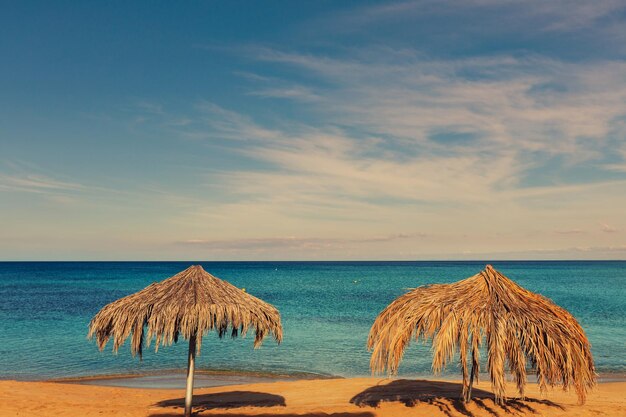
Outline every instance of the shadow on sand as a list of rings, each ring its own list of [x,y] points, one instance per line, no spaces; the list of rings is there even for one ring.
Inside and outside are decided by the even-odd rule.
[[[284,397],[277,395],[267,393],[246,391],[231,391],[229,392],[195,395],[193,399],[193,415],[197,415],[203,411],[221,409],[232,409],[244,407],[267,407],[284,406],[286,405]],[[324,412],[297,414],[289,413],[274,414],[274,413],[255,414],[252,416],[249,414],[229,412],[223,416],[233,417],[270,417],[274,416],[287,417],[375,417],[373,413],[369,412],[323,413]],[[163,400],[154,405],[157,407],[171,407],[177,409],[174,412],[154,413],[147,417],[179,417],[183,415],[184,407],[184,398],[176,398],[178,399]],[[220,414],[211,413],[211,416],[220,416]]]
[[[213,417],[283,417],[375,417],[374,413],[366,412],[359,412],[353,413],[349,412],[343,413],[327,413],[319,412],[320,413],[288,414],[253,414],[255,415],[234,413],[222,414],[209,414]],[[151,414],[147,417],[179,417],[183,415],[182,411],[179,413],[155,414]],[[196,415],[195,411],[192,415]]]
[[[493,417],[503,417],[508,414],[529,413],[537,414],[539,412],[531,405],[539,404],[564,410],[559,404],[546,400],[540,400],[527,397],[525,400],[511,399],[502,405],[495,404],[493,393],[476,388],[472,389],[472,403],[466,404],[461,400],[462,384],[449,382],[421,380],[396,380],[384,385],[377,385],[367,389],[353,397],[350,402],[360,407],[377,407],[383,402],[400,402],[409,408],[420,404],[428,404],[436,406],[444,415],[451,417],[458,413],[468,417],[475,417],[470,410],[474,406],[485,411]]]
[[[281,396],[267,393],[246,391],[231,391],[217,393],[194,395],[193,400],[193,407],[194,411],[201,411],[215,409],[230,409],[244,407],[264,407],[285,406],[285,399]],[[184,409],[184,398],[159,401],[155,406],[160,407],[171,407]]]

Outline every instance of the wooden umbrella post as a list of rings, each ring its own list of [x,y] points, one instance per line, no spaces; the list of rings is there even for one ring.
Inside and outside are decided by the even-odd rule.
[[[466,403],[469,403],[471,401],[471,397],[472,387],[475,377],[475,364],[473,359],[475,356],[475,352],[473,348],[472,350],[472,364],[469,382],[469,386],[467,390],[467,394],[465,400]]]
[[[186,386],[185,405],[185,417],[191,417],[192,405],[193,390],[194,376],[195,360],[196,350],[196,335],[194,334],[189,340],[188,363]]]
[[[470,374],[470,382],[469,386],[467,390],[467,397],[465,397],[465,402],[467,403],[471,401],[472,401],[472,385],[474,382],[474,372],[476,372],[475,368],[474,370],[474,365],[472,362],[472,371]]]

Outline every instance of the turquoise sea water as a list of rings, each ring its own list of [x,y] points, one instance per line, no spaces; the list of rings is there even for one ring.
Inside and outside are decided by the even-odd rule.
[[[288,373],[307,372],[345,376],[369,375],[369,355],[365,348],[368,331],[375,317],[387,304],[410,288],[431,283],[453,282],[475,274],[485,267],[484,262],[196,262],[213,274],[275,305],[281,312],[284,328],[284,341],[279,347],[269,338],[259,350],[252,350],[252,334],[244,339],[218,339],[215,333],[206,337],[197,364],[198,369]],[[114,356],[108,347],[102,353],[86,337],[88,324],[93,315],[105,304],[173,275],[189,266],[192,262],[0,262],[0,378],[23,379],[42,379],[107,374],[145,373],[186,368],[186,342],[145,353],[143,361],[131,358],[127,344]],[[589,337],[599,373],[626,373],[626,262],[504,262],[493,262],[494,267],[528,289],[543,294],[567,309],[579,320]],[[407,352],[399,373],[406,376],[430,374],[430,346],[413,345]]]

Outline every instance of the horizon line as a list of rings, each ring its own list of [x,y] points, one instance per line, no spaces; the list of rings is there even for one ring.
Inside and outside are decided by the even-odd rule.
[[[50,263],[54,262],[59,263],[146,263],[171,263],[175,262],[204,263],[277,263],[322,263],[334,262],[338,263],[359,262],[626,262],[626,259],[417,259],[413,260],[407,259],[403,260],[399,259],[386,260],[382,259],[362,259],[352,260],[348,259],[334,260],[330,259],[326,260],[200,260],[197,259],[193,260],[0,260],[0,263],[18,263],[22,262],[37,263]]]

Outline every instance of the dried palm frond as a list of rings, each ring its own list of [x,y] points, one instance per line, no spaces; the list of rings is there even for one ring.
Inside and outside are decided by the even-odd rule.
[[[383,372],[386,368],[391,375],[396,373],[404,352],[411,340],[432,340],[433,357],[432,368],[435,373],[441,372],[458,351],[463,379],[463,399],[470,401],[472,383],[478,380],[479,368],[479,348],[485,341],[487,349],[487,368],[497,403],[505,402],[505,361],[514,378],[520,395],[524,396],[527,364],[535,369],[542,393],[549,386],[561,385],[566,391],[571,385],[575,388],[580,404],[585,402],[587,391],[595,385],[596,377],[589,341],[580,325],[571,314],[548,299],[524,289],[488,265],[485,270],[474,276],[455,283],[430,285],[417,288],[396,299],[378,315],[369,334],[368,349],[373,350],[370,365],[373,372]],[[468,376],[468,361],[471,361],[471,374]]]
[[[196,347],[199,351],[202,341],[202,336],[212,330],[216,330],[221,338],[228,333],[233,337],[245,334],[249,328],[254,328],[255,334],[254,346],[258,347],[266,335],[271,333],[277,342],[282,341],[282,329],[279,311],[275,307],[208,273],[200,265],[192,266],[172,277],[161,282],[152,284],[137,293],[122,298],[107,305],[98,312],[89,325],[89,338],[95,337],[98,346],[101,351],[112,337],[113,339],[113,351],[117,351],[127,338],[131,336],[131,353],[141,355],[144,347],[148,347],[154,338],[156,351],[160,345],[170,345],[181,336],[188,340],[195,338]]]

